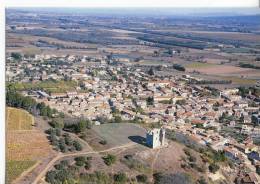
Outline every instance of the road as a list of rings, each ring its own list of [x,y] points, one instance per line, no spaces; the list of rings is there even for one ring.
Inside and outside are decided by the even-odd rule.
[[[43,177],[44,179],[44,177],[51,167],[59,160],[63,159],[67,157],[78,156],[91,154],[95,154],[108,152],[119,149],[131,147],[135,145],[137,145],[137,143],[128,143],[123,145],[110,148],[105,150],[99,151],[84,151],[72,153],[68,153],[66,154],[60,153],[49,162],[48,165],[46,165],[45,169],[41,171],[37,177],[35,179],[32,184],[38,184]]]

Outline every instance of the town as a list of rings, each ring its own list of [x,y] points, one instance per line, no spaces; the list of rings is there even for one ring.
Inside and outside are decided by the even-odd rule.
[[[191,184],[260,184],[260,84],[259,9],[226,9],[221,14],[216,10],[198,9],[198,14],[192,9],[176,9],[172,8],[152,9],[140,8],[134,9],[64,8],[6,8],[5,94],[6,142],[6,184]]]
[[[73,55],[69,55],[62,57],[58,57],[54,55],[35,55],[35,57],[22,57],[22,61],[18,64],[15,62],[15,54],[13,53],[7,60],[7,79],[17,82],[12,84],[14,88],[21,90],[24,95],[31,97],[40,103],[41,102],[69,116],[86,118],[93,122],[96,126],[114,121],[115,123],[129,122],[140,124],[156,124],[187,136],[194,142],[205,146],[209,146],[216,151],[224,151],[226,157],[231,160],[236,165],[237,175],[241,181],[247,177],[255,183],[259,183],[260,164],[259,147],[257,141],[260,136],[259,94],[245,93],[242,88],[235,88],[220,90],[206,86],[195,85],[190,81],[198,81],[203,80],[187,75],[167,75],[157,74],[154,68],[143,67],[121,62],[108,58],[96,58],[80,57]],[[58,88],[61,83],[66,87]],[[164,66],[163,70],[171,66]],[[28,85],[25,83],[31,81]],[[92,61],[91,65],[87,64]],[[49,62],[54,60],[57,62]]]

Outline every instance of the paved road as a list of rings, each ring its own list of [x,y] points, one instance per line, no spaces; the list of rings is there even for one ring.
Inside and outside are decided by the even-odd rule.
[[[84,151],[72,153],[65,153],[67,154],[60,153],[49,162],[48,165],[46,165],[45,169],[41,171],[37,177],[35,179],[32,184],[37,184],[45,175],[48,171],[57,161],[67,157],[78,156],[92,154],[98,153],[102,153],[111,151],[124,148],[131,147],[135,145],[137,145],[137,143],[129,143],[127,144],[110,148],[105,150],[99,151]]]

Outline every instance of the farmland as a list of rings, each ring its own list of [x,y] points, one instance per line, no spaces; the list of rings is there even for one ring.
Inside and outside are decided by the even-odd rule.
[[[6,116],[7,128],[7,141],[6,145],[7,149],[6,155],[7,163],[6,172],[7,170],[7,183],[12,183],[16,179],[24,172],[36,164],[36,162],[50,154],[52,150],[45,135],[42,131],[36,129],[32,126],[34,123],[34,117],[24,110],[13,108],[8,107],[6,112],[7,112]]]
[[[7,122],[7,129],[10,130],[30,130],[32,129],[32,125],[34,125],[34,119],[32,115],[31,115],[26,111],[21,109],[11,108],[8,107],[7,110],[7,116],[6,114]]]
[[[36,162],[34,161],[18,161],[10,160],[12,161],[7,161],[7,172],[8,176],[7,174],[7,179],[6,183],[10,183],[20,175],[26,170],[33,166]]]
[[[45,81],[34,83],[35,84],[29,83],[18,83],[12,84],[13,87],[18,90],[22,90],[37,89],[43,89],[49,92],[65,92],[67,90],[75,89],[73,88],[76,86],[76,82],[72,81],[65,81],[59,80],[61,81]]]

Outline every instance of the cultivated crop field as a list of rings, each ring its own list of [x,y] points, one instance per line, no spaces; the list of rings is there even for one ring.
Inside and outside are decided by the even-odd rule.
[[[34,125],[34,119],[32,115],[26,111],[21,109],[12,108],[8,107],[6,113],[7,127],[8,130],[30,130],[32,129],[32,125]]]
[[[24,172],[30,168],[35,165],[35,163],[52,152],[52,149],[45,135],[42,131],[34,129],[33,125],[34,123],[34,117],[24,110],[13,108],[8,107],[6,111],[7,137],[6,146],[7,144],[6,161],[7,159],[6,169],[7,175],[6,180],[7,178],[7,183],[12,183],[16,179]]]
[[[7,179],[6,183],[10,183],[20,175],[26,170],[33,166],[36,162],[37,161],[18,161],[10,160],[12,161],[7,161],[6,165],[7,165],[6,171],[7,169],[7,175],[6,179]]]
[[[77,85],[75,81],[66,81],[60,80],[58,81],[44,81],[38,82],[31,84],[33,83],[17,83],[13,84],[13,87],[18,90],[38,89],[44,89],[45,91],[52,92],[65,92],[65,91],[74,89],[76,85]]]

